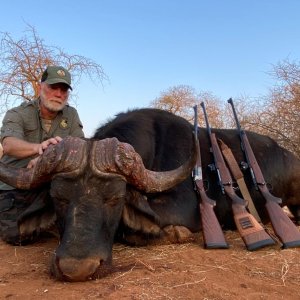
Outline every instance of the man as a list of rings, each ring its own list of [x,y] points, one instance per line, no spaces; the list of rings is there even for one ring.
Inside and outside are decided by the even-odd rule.
[[[71,83],[71,75],[65,68],[58,66],[48,66],[42,75],[41,81],[38,86],[39,90],[39,98],[33,101],[25,102],[19,106],[9,110],[4,117],[1,132],[1,141],[3,148],[3,155],[1,162],[17,167],[26,167],[31,168],[34,164],[38,156],[42,154],[49,145],[58,143],[66,136],[84,137],[81,121],[75,108],[68,105],[69,90],[72,90]],[[32,241],[38,236],[40,231],[52,225],[55,220],[54,212],[51,199],[49,193],[49,186],[29,191],[18,190],[0,181],[0,235],[3,240],[9,243],[16,244],[24,244]]]

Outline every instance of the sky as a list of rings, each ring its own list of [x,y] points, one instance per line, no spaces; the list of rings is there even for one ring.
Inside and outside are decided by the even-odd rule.
[[[300,62],[300,1],[287,0],[283,1],[275,0],[210,0],[205,1],[197,0],[88,0],[84,1],[54,0],[50,1],[28,0],[11,0],[1,2],[0,19],[0,32],[8,32],[16,39],[23,37],[28,24],[33,26],[46,45],[62,48],[68,54],[85,56],[102,66],[105,73],[109,79],[100,84],[93,83],[87,78],[82,78],[73,91],[78,97],[76,107],[84,126],[85,136],[90,137],[99,126],[118,113],[137,108],[146,107],[163,92],[178,85],[187,85],[193,87],[197,92],[208,91],[225,102],[230,97],[246,96],[252,98],[265,96],[274,83],[274,79],[270,74],[276,64],[287,59]]]

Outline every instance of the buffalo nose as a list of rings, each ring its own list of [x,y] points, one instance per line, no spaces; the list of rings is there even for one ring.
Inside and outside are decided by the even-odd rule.
[[[66,280],[73,281],[84,281],[88,279],[94,274],[101,263],[99,259],[95,258],[76,259],[72,258],[56,258],[56,263],[57,267],[61,274]]]

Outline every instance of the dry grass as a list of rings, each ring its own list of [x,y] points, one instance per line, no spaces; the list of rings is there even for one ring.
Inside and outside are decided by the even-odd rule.
[[[279,299],[300,300],[300,248],[282,250],[277,246],[268,247],[254,252],[247,251],[237,232],[226,232],[226,238],[230,245],[229,249],[212,250],[202,249],[203,242],[200,234],[194,243],[143,247],[137,248],[116,244],[113,249],[113,263],[112,272],[107,276],[97,280],[81,283],[62,283],[51,279],[48,272],[50,259],[55,250],[57,240],[43,241],[35,245],[23,247],[13,247],[0,243],[1,266],[0,271],[0,281],[1,295],[7,299],[114,299],[131,299],[136,300],[159,299],[199,299],[203,300],[228,299],[234,300]]]

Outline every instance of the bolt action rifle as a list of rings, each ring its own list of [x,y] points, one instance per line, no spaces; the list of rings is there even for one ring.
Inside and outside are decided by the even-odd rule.
[[[228,245],[225,239],[223,232],[215,214],[214,209],[216,202],[208,197],[206,194],[203,182],[202,173],[201,157],[200,148],[198,137],[198,123],[197,104],[192,108],[194,108],[194,133],[196,144],[197,160],[196,165],[193,172],[193,177],[197,193],[200,197],[200,209],[202,228],[204,243],[205,248],[211,249],[222,248],[228,248]]]
[[[266,201],[265,206],[269,215],[273,229],[275,233],[283,244],[282,248],[299,247],[300,245],[300,232],[290,219],[284,212],[280,206],[282,199],[274,196],[270,193],[266,182],[264,178],[261,170],[257,162],[254,154],[250,144],[247,137],[246,132],[241,128],[233,102],[232,97],[227,101],[232,107],[233,112],[235,120],[239,134],[241,142],[241,147],[245,155],[246,161],[256,190],[259,190],[262,195]]]
[[[238,196],[235,192],[233,187],[232,178],[229,170],[227,167],[217,141],[215,134],[211,132],[205,107],[204,102],[202,102],[201,105],[203,109],[208,135],[209,136],[214,160],[214,165],[218,175],[219,183],[222,193],[227,195],[232,201],[232,207],[234,218],[235,223],[238,231],[242,238],[248,250],[252,251],[267,246],[275,244],[274,240],[269,236],[263,228],[251,214],[247,211],[246,206],[246,201]]]

